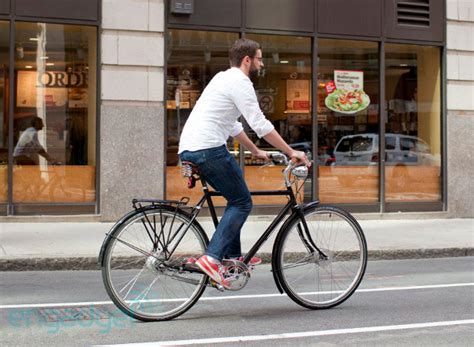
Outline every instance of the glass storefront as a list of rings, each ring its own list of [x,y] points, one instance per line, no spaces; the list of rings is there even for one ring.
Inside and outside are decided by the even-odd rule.
[[[386,164],[385,177],[387,202],[441,201],[441,96],[440,85],[441,77],[440,64],[441,56],[439,47],[410,45],[386,44],[385,49],[385,56],[386,66],[385,71],[387,110],[385,145],[385,156]]]
[[[8,196],[8,119],[9,101],[8,97],[9,73],[9,23],[5,21],[0,21],[0,203],[4,203],[7,202]]]
[[[9,22],[0,22],[0,96],[1,144],[0,173],[1,187],[0,202],[9,203],[16,207],[9,212],[15,214],[29,213],[30,207],[24,206],[40,206],[69,204],[69,213],[74,213],[74,206],[96,205],[96,121],[97,31],[96,27],[42,23],[22,22],[14,23],[14,42],[9,46]],[[9,54],[13,50],[13,88],[10,92],[9,67]],[[8,148],[9,136],[12,136],[13,148]],[[9,172],[12,174],[11,185],[7,185]],[[12,170],[8,170],[9,157],[13,165]],[[9,114],[11,97],[13,108]],[[13,123],[13,128],[9,130],[8,125]],[[9,202],[9,190],[12,194]]]
[[[385,44],[385,95],[380,97],[380,44],[375,42],[320,38],[317,42],[317,58],[312,55],[312,37],[259,34],[247,34],[246,37],[261,43],[265,67],[253,81],[261,108],[283,138],[295,148],[307,152],[317,168],[318,188],[315,192],[311,180],[307,181],[301,194],[305,201],[316,199],[329,203],[372,206],[376,207],[385,202],[441,202],[441,132],[440,47],[403,44]],[[215,73],[228,68],[227,50],[239,34],[186,30],[170,30],[169,35],[167,107],[168,134],[167,139],[167,197],[173,199],[194,194],[194,199],[200,194],[199,190],[189,191],[180,176],[177,149],[180,130],[202,90]],[[238,144],[229,139],[228,147],[243,168],[250,190],[278,189],[282,187],[280,167],[261,167],[262,162],[251,157],[249,152],[240,153]],[[258,138],[243,120],[248,136],[261,148],[271,151],[276,150],[262,139]],[[271,205],[283,203],[282,197],[254,197],[254,205]],[[312,67],[314,59],[317,67],[317,102],[312,106]],[[382,128],[380,123],[381,105],[385,105],[386,119],[384,136],[380,138]],[[312,144],[317,140],[317,153],[312,153]],[[383,143],[385,147],[382,158],[378,151]],[[312,131],[315,121],[317,133]]]
[[[441,200],[441,130],[440,47],[393,44],[385,44],[385,96],[380,96],[380,47],[378,42],[356,41],[337,39],[317,39],[317,58],[312,58],[310,37],[256,34],[246,34],[249,38],[261,43],[265,67],[253,81],[261,108],[285,140],[294,147],[307,152],[317,165],[318,189],[314,197],[310,179],[304,187],[304,200],[319,198],[322,202],[376,206],[382,202],[435,202]],[[197,31],[171,30],[168,66],[168,91],[167,100],[168,128],[167,197],[172,198],[193,194],[179,176],[178,160],[176,155],[179,133],[200,92],[216,72],[228,68],[227,50],[238,34]],[[228,147],[244,169],[246,180],[251,190],[274,189],[281,187],[280,169],[272,167],[264,167],[247,152],[240,153],[238,144],[229,139]],[[317,102],[312,110],[312,59],[317,63]],[[283,203],[280,197],[254,197],[255,205],[269,205]],[[260,147],[270,151],[276,150],[257,136],[246,126],[250,138]],[[381,99],[386,108],[385,136],[380,140],[380,115]],[[381,142],[386,143],[382,159],[379,153]],[[312,142],[317,141],[317,154],[312,153]],[[380,177],[380,165],[385,164],[384,177]],[[317,134],[312,134],[313,122],[317,122]],[[176,107],[176,98],[180,98],[180,107]]]

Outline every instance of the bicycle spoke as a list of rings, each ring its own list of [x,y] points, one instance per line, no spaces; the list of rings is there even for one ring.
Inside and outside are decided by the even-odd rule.
[[[126,288],[130,285],[130,288],[124,296],[124,299],[126,299],[129,294],[137,281],[139,277],[144,270],[144,269],[145,268],[141,269],[139,273],[128,282],[119,292],[120,294]]]
[[[146,256],[152,256],[152,254],[146,251],[142,250],[139,248],[125,241],[119,239],[115,239],[119,242],[134,250],[135,250],[140,253]]]
[[[143,301],[142,298],[145,299],[150,291],[152,286],[153,286],[158,279],[159,278],[155,278],[152,283],[139,294],[135,300],[131,301],[129,301],[132,305],[135,303],[139,303],[139,305],[141,305]]]
[[[306,265],[310,263],[311,262],[308,262],[306,261],[314,258],[314,255],[308,255],[308,256],[301,259],[285,266],[280,269],[281,270],[283,270],[295,267]],[[311,263],[314,262],[316,262],[316,260],[313,260]]]

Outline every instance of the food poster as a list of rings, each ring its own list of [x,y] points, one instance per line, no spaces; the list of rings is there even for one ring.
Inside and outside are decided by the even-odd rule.
[[[364,80],[363,71],[345,70],[334,70],[334,81],[327,82],[326,89],[328,94],[325,100],[325,105],[333,111],[345,114],[354,114],[364,110],[370,105],[370,97],[364,92],[363,87]]]

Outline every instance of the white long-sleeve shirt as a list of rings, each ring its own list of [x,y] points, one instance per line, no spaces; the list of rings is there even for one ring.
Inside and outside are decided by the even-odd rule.
[[[229,136],[235,137],[244,130],[238,119],[242,114],[249,125],[260,138],[271,132],[275,128],[265,117],[260,109],[256,94],[251,81],[240,69],[233,67],[215,75],[204,90],[188,118],[181,134],[178,153],[188,150],[193,151],[217,147],[225,144]]]
[[[38,136],[38,130],[33,127],[29,127],[22,133],[16,146],[14,150],[13,157],[20,157],[22,156],[27,157],[32,160],[35,164],[39,164],[39,157],[38,153],[45,150],[39,141]]]

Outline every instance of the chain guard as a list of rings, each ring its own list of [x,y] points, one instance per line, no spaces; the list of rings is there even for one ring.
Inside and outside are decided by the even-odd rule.
[[[250,271],[246,264],[237,260],[232,260],[230,259],[222,261],[222,265],[226,267],[225,276],[226,280],[230,283],[229,291],[236,291],[240,290],[246,286],[250,278]]]

